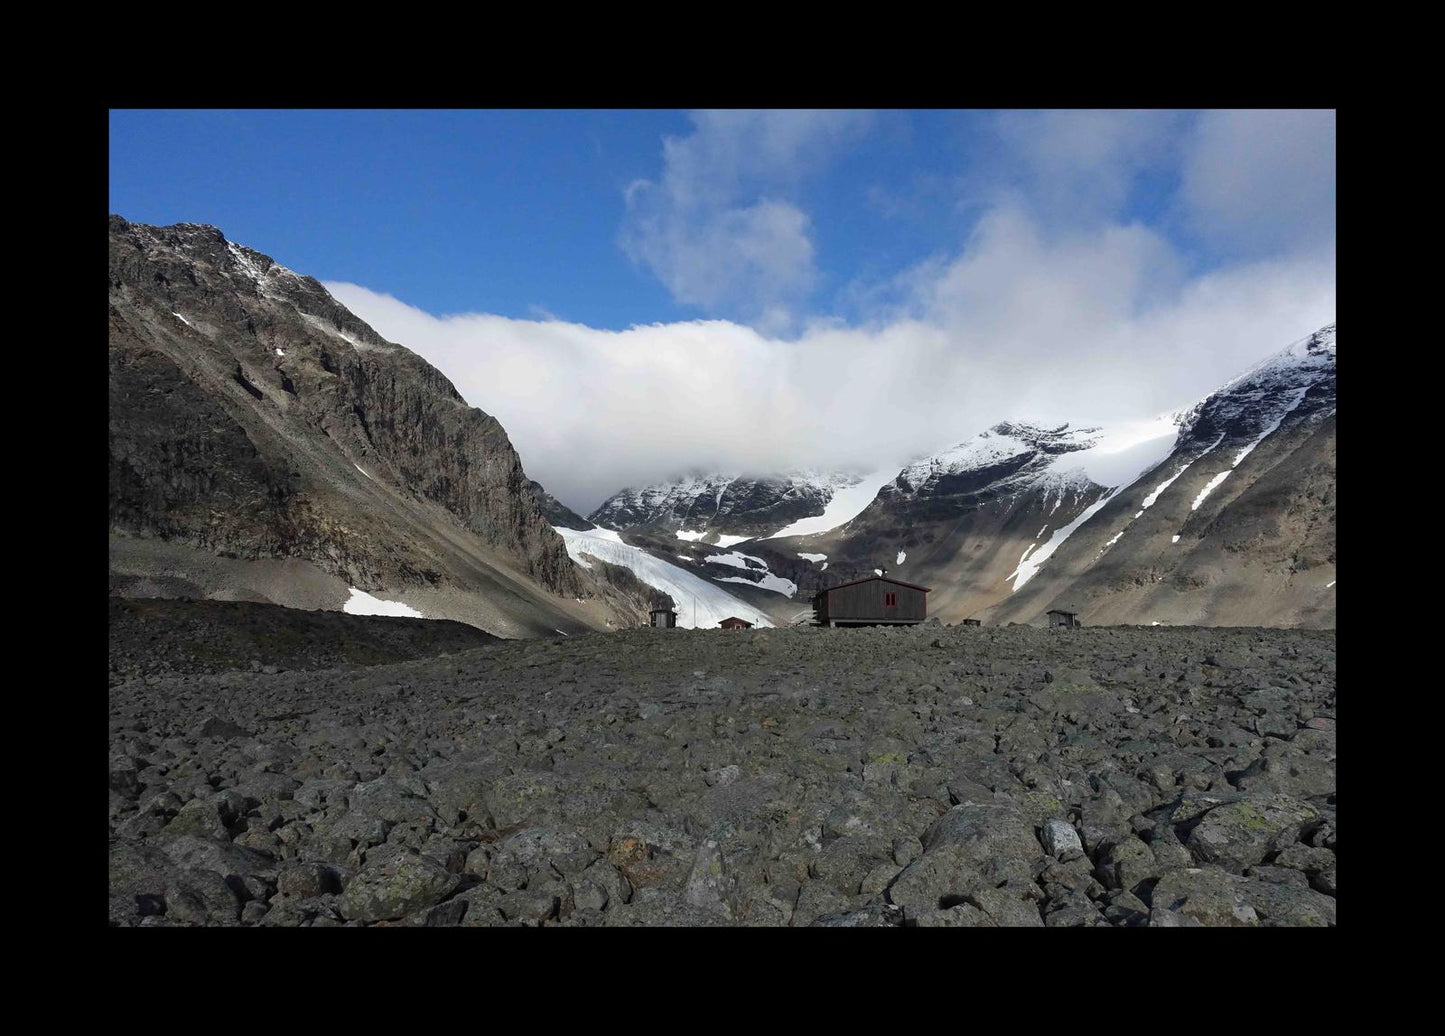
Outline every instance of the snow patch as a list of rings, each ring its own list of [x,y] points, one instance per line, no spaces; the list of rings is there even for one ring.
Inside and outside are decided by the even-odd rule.
[[[759,580],[753,580],[742,577],[720,577],[717,581],[726,582],[744,583],[778,593],[791,599],[797,591],[797,585],[791,581],[767,572]]]
[[[703,531],[690,532],[685,530],[679,529],[675,534],[678,539],[691,542],[699,540],[707,534]]]
[[[284,350],[278,347],[275,350],[276,355],[279,357],[284,357],[286,354]]]
[[[721,577],[720,581],[744,582],[777,592],[790,598],[797,592],[797,585],[791,581],[770,573],[765,560],[734,551],[724,555],[713,555],[703,559],[707,563],[727,565],[760,575],[758,579],[743,579],[739,577]],[[758,563],[750,566],[749,561]]]
[[[1197,510],[1202,503],[1263,440],[1279,428],[1284,419],[1298,407],[1308,392],[1310,385],[1293,390],[1290,402],[1255,439],[1239,451],[1230,467],[1213,478],[1194,500],[1190,510]],[[1333,333],[1329,340],[1332,347]]]
[[[676,604],[679,626],[687,628],[715,628],[722,619],[732,616],[743,618],[757,626],[770,628],[775,625],[765,614],[711,582],[624,542],[616,531],[603,529],[581,530],[553,527],[563,539],[570,557],[585,568],[592,567],[580,558],[585,553],[611,564],[616,564],[630,569],[639,580],[671,596]]]
[[[193,325],[183,316],[177,312],[173,311],[173,315],[179,319],[185,324],[189,327],[193,327]]]
[[[351,587],[349,600],[343,605],[343,611],[350,614],[428,618],[423,613],[400,602],[384,601],[356,588]]]
[[[854,519],[871,504],[883,487],[899,476],[898,468],[888,468],[865,475],[855,484],[835,491],[821,515],[798,519],[766,538],[812,535],[829,531],[839,527]]]
[[[875,575],[882,576],[884,572],[879,568],[874,568]]]
[[[358,465],[353,462],[353,466],[360,472],[368,478],[374,481],[376,480]]]
[[[734,545],[755,538],[750,536],[742,536],[723,534],[718,537],[716,545],[721,548],[726,548]]]
[[[1176,534],[1171,537],[1171,543],[1177,543],[1181,539],[1180,535]]]
[[[798,552],[797,556],[814,563],[822,561],[826,561],[828,555],[819,553],[812,553]]]
[[[901,550],[897,554],[895,564],[899,565],[903,564],[906,558],[906,552]]]
[[[1197,510],[1204,501],[1232,472],[1232,468],[1224,471],[1213,477],[1202,489],[1196,497],[1191,505],[1191,510]]]
[[[1110,500],[1118,490],[1108,490],[1098,500],[1083,511],[1068,525],[1055,531],[1047,542],[1029,556],[1022,560],[1016,570],[1005,577],[1014,579],[1012,590],[1016,592],[1036,574],[1039,568],[1076,529],[1082,525]]]
[[[1332,588],[1337,581],[1333,580],[1326,584],[1326,588]]]

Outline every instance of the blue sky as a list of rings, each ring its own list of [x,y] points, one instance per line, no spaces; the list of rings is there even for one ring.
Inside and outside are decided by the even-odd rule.
[[[549,314],[602,329],[709,316],[748,319],[749,308],[738,300],[680,302],[648,266],[618,244],[628,218],[628,185],[658,177],[665,137],[686,138],[693,126],[687,113],[670,111],[332,112],[254,111],[118,111],[111,114],[110,207],[130,219],[147,223],[206,222],[318,279],[375,285],[435,314],[481,311],[518,318]],[[810,288],[792,300],[812,313],[857,319],[859,287],[879,283],[964,239],[985,208],[968,194],[969,184],[995,177],[1022,183],[1021,171],[1001,162],[997,112],[875,112],[843,130],[835,152],[780,177],[758,176],[759,190],[781,191],[810,216],[816,273]],[[1122,217],[1163,224],[1176,170],[1162,163],[1141,169],[1124,198]],[[1204,266],[1218,258],[1205,248],[1194,248],[1190,261]],[[1196,245],[1180,227],[1171,228],[1180,242]]]
[[[144,223],[205,222],[297,271],[316,276],[364,319],[441,367],[470,401],[502,419],[532,473],[575,507],[611,490],[687,468],[889,463],[962,437],[1000,416],[1103,420],[1187,402],[1334,316],[1335,119],[1332,112],[839,111],[112,112],[110,210]],[[823,398],[909,410],[886,429],[843,435],[826,427]]]

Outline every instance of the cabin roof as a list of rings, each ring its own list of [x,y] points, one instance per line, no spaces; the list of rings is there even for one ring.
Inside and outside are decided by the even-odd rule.
[[[750,626],[753,624],[749,621],[735,616],[730,616],[720,621],[720,623],[735,622],[742,623]]]
[[[674,608],[658,607],[650,609],[650,614],[669,613],[676,613]]]
[[[927,593],[932,591],[929,588],[909,583],[886,576],[870,576],[865,578],[847,582],[819,590],[815,596],[838,589],[871,581],[883,581],[907,587]]]

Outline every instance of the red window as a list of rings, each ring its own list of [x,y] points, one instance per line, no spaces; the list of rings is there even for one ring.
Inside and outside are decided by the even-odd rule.
[[[896,593],[885,593],[885,607],[895,607],[897,603],[896,598]]]

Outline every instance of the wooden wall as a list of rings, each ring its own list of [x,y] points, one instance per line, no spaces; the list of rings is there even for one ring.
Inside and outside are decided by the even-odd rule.
[[[856,620],[872,620],[923,621],[927,616],[927,594],[923,591],[881,580],[871,580],[828,590],[823,621]],[[892,608],[884,606],[885,593],[896,593],[897,604]]]

